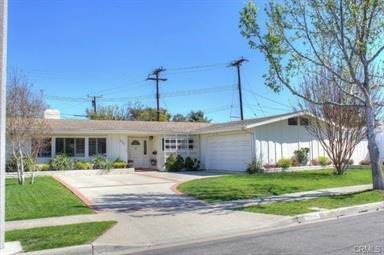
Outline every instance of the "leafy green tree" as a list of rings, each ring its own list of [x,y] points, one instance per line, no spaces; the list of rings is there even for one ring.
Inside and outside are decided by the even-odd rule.
[[[101,106],[98,108],[97,113],[94,113],[92,109],[87,109],[86,114],[89,119],[96,120],[127,120],[150,121],[157,121],[157,112],[155,108],[145,107],[139,103],[135,103],[134,105],[121,106],[117,105]],[[160,121],[169,121],[171,116],[166,109],[160,109]]]
[[[384,71],[382,67],[384,46],[384,0],[282,0],[278,1],[269,1],[265,9],[266,18],[264,26],[259,26],[258,20],[258,12],[255,4],[252,0],[246,4],[241,12],[240,25],[241,33],[248,41],[251,48],[258,49],[264,56],[269,64],[269,68],[265,76],[266,84],[277,93],[284,87],[300,98],[314,104],[323,105],[330,105],[362,108],[365,115],[368,146],[372,169],[373,185],[375,189],[384,189],[384,181],[379,158],[379,149],[377,144],[374,130],[377,123],[376,114],[384,104],[382,100]],[[320,101],[312,94],[303,92],[299,87],[303,80],[318,76],[324,70],[332,74],[334,84],[349,100],[342,101],[327,99]]]
[[[207,122],[207,123],[212,121],[212,120],[207,118],[204,113],[203,111],[200,110],[196,111],[192,111],[186,115],[187,119],[190,122]]]
[[[97,109],[97,113],[93,113],[93,109],[86,109],[86,114],[89,119],[94,120],[126,120],[129,118],[128,111],[129,113],[129,108],[125,106],[113,105],[109,105],[107,106],[101,106]]]
[[[172,117],[172,121],[177,122],[184,122],[188,121],[186,116],[185,116],[182,114],[176,114]]]

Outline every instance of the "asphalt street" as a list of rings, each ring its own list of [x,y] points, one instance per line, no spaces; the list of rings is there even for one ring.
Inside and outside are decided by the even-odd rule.
[[[384,212],[367,213],[356,216],[349,217],[309,224],[262,233],[244,236],[239,236],[226,239],[197,243],[190,245],[148,251],[137,254],[144,255],[216,255],[274,254],[293,254],[297,255],[304,254],[328,254],[332,255],[339,254],[384,254]]]

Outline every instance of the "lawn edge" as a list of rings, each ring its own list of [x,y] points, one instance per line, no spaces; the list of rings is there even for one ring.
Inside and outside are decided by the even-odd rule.
[[[20,254],[46,254],[48,255],[55,254],[55,251],[59,252],[58,254],[77,254],[80,252],[79,254],[92,254],[93,253],[89,253],[87,247],[89,246],[92,252],[93,250],[93,245],[92,243],[112,228],[119,222],[115,220],[105,220],[103,221],[95,221],[89,222],[75,223],[58,225],[46,226],[36,227],[21,229],[10,230],[6,232],[14,231],[18,231],[29,230],[35,229],[60,227],[65,226],[82,224],[93,223],[101,223],[110,222],[111,224],[109,227],[102,232],[94,239],[82,244],[54,248],[38,250],[23,252]],[[65,253],[60,253],[62,250]],[[85,249],[85,253],[84,252]]]
[[[96,213],[98,209],[92,202],[91,199],[88,198],[84,195],[77,189],[57,176],[50,176],[54,179],[60,184],[72,193],[78,198],[79,198],[84,205],[92,210],[93,213]]]

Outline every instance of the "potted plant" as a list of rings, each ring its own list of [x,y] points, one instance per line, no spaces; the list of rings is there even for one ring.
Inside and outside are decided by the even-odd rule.
[[[156,166],[157,164],[157,160],[153,158],[149,160],[151,161],[150,162],[151,166]]]
[[[127,163],[127,165],[130,169],[130,167],[134,167],[133,166],[134,161],[132,160],[128,160]]]

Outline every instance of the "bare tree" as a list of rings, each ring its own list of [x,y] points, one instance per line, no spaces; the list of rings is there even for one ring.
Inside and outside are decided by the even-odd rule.
[[[46,108],[46,104],[44,103],[42,94],[36,94],[32,92],[31,87],[25,76],[19,73],[13,73],[9,80],[7,92],[7,124],[6,128],[7,134],[7,142],[9,146],[9,150],[15,162],[17,170],[19,183],[24,184],[25,180],[24,176],[25,168],[25,159],[28,157],[35,159],[38,153],[45,145],[46,138],[49,136],[49,131],[50,129],[45,119],[43,119],[43,112]]]
[[[302,99],[299,106],[301,110],[309,113],[309,122],[306,128],[320,143],[331,160],[335,168],[338,175],[342,174],[346,171],[353,153],[357,145],[363,140],[366,135],[365,128],[365,117],[363,109],[359,107],[347,106],[342,106],[331,104],[316,104]],[[354,104],[356,99],[350,98],[345,96],[341,89],[333,84],[335,78],[333,74],[324,70],[319,72],[320,75],[310,75],[302,85],[302,94],[312,98],[317,101],[322,101],[331,100],[340,104]]]
[[[295,95],[314,104],[361,108],[364,113],[367,138],[372,171],[373,185],[375,189],[384,189],[384,180],[379,157],[379,150],[375,136],[376,121],[375,116],[378,107],[384,103],[378,96],[384,89],[383,83],[375,83],[375,78],[384,76],[384,72],[382,67],[384,47],[384,0],[282,0],[280,1],[270,1],[265,8],[266,16],[265,26],[261,28],[257,22],[258,12],[254,1],[247,3],[241,13],[240,27],[242,34],[248,41],[250,46],[261,51],[269,64],[269,69],[266,75],[266,84],[277,92],[283,87],[287,88]],[[307,74],[326,69],[336,78],[333,84],[347,97],[351,99],[344,102],[337,102],[332,99],[324,98],[320,101],[308,95],[303,94],[299,85]]]

